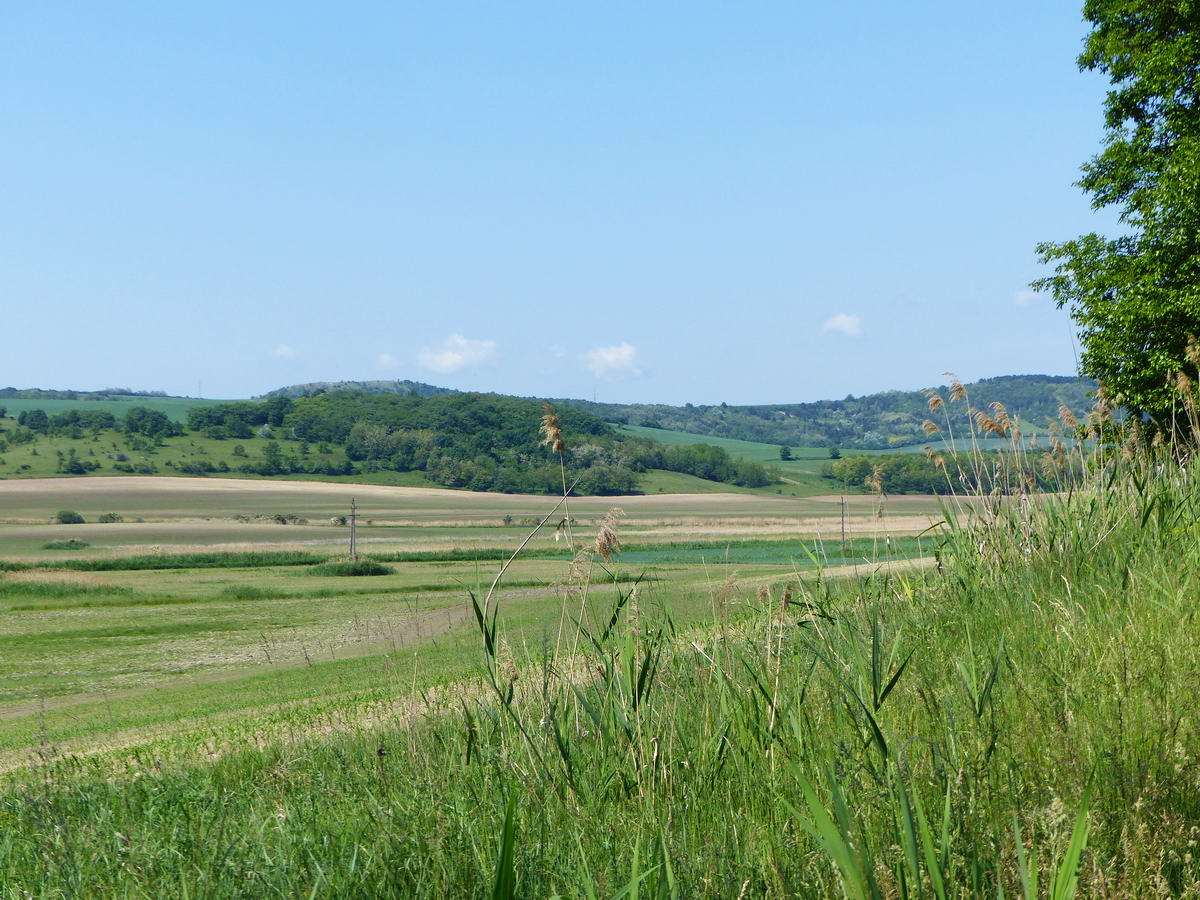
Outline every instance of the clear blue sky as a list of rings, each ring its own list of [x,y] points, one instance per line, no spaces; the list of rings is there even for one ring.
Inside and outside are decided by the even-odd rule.
[[[1066,313],[1022,291],[1037,274],[1034,243],[1108,227],[1073,184],[1080,164],[1100,146],[1103,81],[1074,67],[1085,29],[1076,3],[788,3],[224,3],[8,4],[0,31],[0,167],[0,385],[95,389],[114,385],[239,398],[298,381],[405,377],[458,388],[627,401],[734,403],[799,401],[942,383],[947,368],[964,377],[1075,371],[1073,329]]]

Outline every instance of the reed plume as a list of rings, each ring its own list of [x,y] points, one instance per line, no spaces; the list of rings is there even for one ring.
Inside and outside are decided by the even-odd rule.
[[[621,543],[616,530],[620,519],[625,514],[620,507],[612,507],[602,519],[595,540],[595,551],[606,562],[610,561],[612,556],[620,552],[621,548]]]
[[[950,398],[952,401],[957,400],[964,400],[967,396],[966,388],[953,372],[942,373],[951,379],[950,386]]]
[[[548,402],[544,402],[542,407],[545,411],[538,431],[543,435],[541,445],[550,446],[553,451],[560,454],[565,453],[566,445],[562,435],[560,424],[555,408]]]

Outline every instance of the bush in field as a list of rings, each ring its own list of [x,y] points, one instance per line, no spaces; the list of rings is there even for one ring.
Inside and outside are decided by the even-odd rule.
[[[97,518],[97,523],[119,523],[124,521],[123,517],[121,514],[113,512],[103,514]]]
[[[362,559],[364,560],[332,562],[310,568],[308,572],[313,575],[330,576],[374,576],[394,574],[394,569],[372,560]]]
[[[59,524],[84,524],[85,520],[82,515],[73,510],[68,509],[64,509],[57,512],[55,516],[55,521]]]
[[[52,550],[77,550],[87,548],[91,546],[88,542],[75,539],[66,539],[68,540],[51,541],[42,545],[43,549]]]

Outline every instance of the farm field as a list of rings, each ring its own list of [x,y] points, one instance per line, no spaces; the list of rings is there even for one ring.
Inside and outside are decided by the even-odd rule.
[[[206,728],[212,716],[272,716],[283,699],[336,708],[400,691],[468,674],[475,664],[478,638],[468,591],[484,594],[499,564],[557,504],[554,498],[417,488],[293,481],[128,476],[0,481],[0,571],[0,648],[0,756],[15,765],[41,739],[85,753],[119,742],[156,741]],[[908,497],[880,519],[870,497],[851,498],[843,546],[838,498],[793,498],[742,493],[570,499],[571,533],[586,543],[611,507],[623,508],[620,533],[626,548],[613,572],[622,584],[640,578],[644,602],[670,609],[681,628],[712,614],[714,599],[737,610],[763,587],[811,576],[817,565],[848,572],[925,560],[936,542],[923,533],[938,516],[932,498]],[[505,617],[514,640],[543,641],[563,629],[571,563],[561,509],[506,572]],[[352,497],[358,505],[358,551],[388,567],[384,575],[357,578],[320,574],[319,563],[346,555],[349,528],[330,520],[348,514]],[[84,525],[47,524],[57,510],[70,507],[86,518]],[[346,697],[332,699],[319,671],[336,679]],[[608,582],[613,576],[592,564],[590,576]],[[122,522],[97,523],[103,513],[118,513]]]
[[[1196,560],[1196,534],[1155,509],[1195,509],[1195,484],[1136,489],[1123,482],[1020,507],[1034,533],[1057,538],[1030,544],[1004,521],[972,531],[928,531],[940,515],[932,497],[892,498],[879,518],[870,497],[852,497],[849,536],[841,544],[839,500],[746,494],[621,497],[620,553],[575,559],[552,527],[531,539],[480,616],[491,579],[555,498],[301,482],[129,477],[0,481],[0,825],[37,841],[0,839],[0,858],[27,884],[137,886],[153,896],[207,884],[215,895],[244,895],[245,873],[278,893],[431,895],[492,881],[505,840],[521,841],[513,866],[523,883],[557,890],[594,877],[598,896],[617,893],[628,880],[626,852],[687,885],[711,879],[717,896],[757,878],[761,893],[835,894],[838,875],[802,824],[824,821],[816,789],[792,762],[808,753],[828,763],[825,790],[846,793],[879,858],[902,858],[903,844],[887,845],[906,802],[939,811],[942,845],[960,848],[964,861],[922,863],[968,886],[973,866],[1009,884],[1020,880],[1008,859],[1014,817],[1053,867],[1093,803],[1098,824],[1088,839],[1100,859],[1175,840],[1157,817],[1188,809],[1190,789],[1166,776],[1196,748],[1194,728],[1175,714],[1195,676],[1194,639],[1176,624],[1195,587],[1195,565],[1163,568],[1163,558]],[[347,577],[325,563],[346,553],[347,528],[329,523],[354,493],[363,514],[358,546],[380,574]],[[1113,791],[1088,795],[1093,779],[1119,785],[1148,763],[1157,774],[1143,814]],[[611,499],[571,500],[571,532],[590,548]],[[116,503],[126,522],[44,525],[67,500],[89,516]],[[1130,677],[1120,718],[1094,690],[1096,677],[1117,678]],[[1028,798],[1019,808],[979,785],[1004,774]],[[1142,867],[1116,867],[1117,896],[1141,895]],[[260,509],[293,509],[310,524],[244,520]],[[1122,814],[1144,821],[1144,839],[1122,852]],[[1117,572],[1139,586],[1136,596],[1109,593]],[[742,831],[748,820],[779,836],[764,845]],[[1159,679],[1152,647],[1171,660],[1176,678]],[[1001,852],[976,835],[994,815]],[[662,796],[695,798],[669,813],[654,804]],[[81,859],[76,870],[48,864],[44,853]],[[1199,873],[1181,866],[1172,883],[1192,883]],[[1119,728],[1136,729],[1137,759]],[[47,814],[71,823],[57,838]],[[1169,752],[1154,735],[1175,734]]]
[[[775,467],[801,485],[822,493],[827,493],[835,482],[819,477],[826,463],[831,461],[829,447],[790,447],[792,460],[779,460],[780,445],[640,426],[618,425],[622,431],[638,436],[651,438],[666,444],[684,445],[702,443],[720,447],[735,457],[754,461]],[[973,450],[1007,450],[1013,447],[1010,439],[977,436],[973,438],[940,439],[888,449],[847,449],[840,452],[845,456],[882,456],[899,453],[923,453],[926,446],[936,451],[969,453]],[[1045,431],[1032,430],[1026,432],[1027,441],[1037,437],[1045,444]],[[1072,444],[1069,435],[1065,440]]]
[[[103,399],[88,398],[84,399],[28,398],[0,397],[0,406],[6,407],[9,416],[15,418],[20,412],[36,409],[42,409],[51,415],[68,410],[101,410],[120,417],[133,407],[143,407],[163,412],[175,422],[185,422],[189,409],[231,402],[226,400],[174,397],[158,397],[122,396]]]

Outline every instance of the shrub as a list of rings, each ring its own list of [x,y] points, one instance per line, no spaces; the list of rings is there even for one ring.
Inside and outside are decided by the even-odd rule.
[[[55,519],[59,524],[82,524],[86,522],[83,516],[73,510],[67,509],[62,509],[56,514]]]
[[[375,576],[393,574],[396,570],[368,558],[356,561],[348,561],[332,562],[312,567],[308,570],[309,574],[327,576]]]
[[[120,514],[113,512],[103,514],[97,518],[97,523],[119,523],[124,521],[123,516]]]
[[[52,550],[75,550],[87,548],[91,546],[89,542],[75,539],[61,540],[48,542],[42,545],[43,549]]]
[[[221,592],[221,597],[244,601],[278,599],[287,595],[277,589],[257,587],[250,585],[231,585]]]

